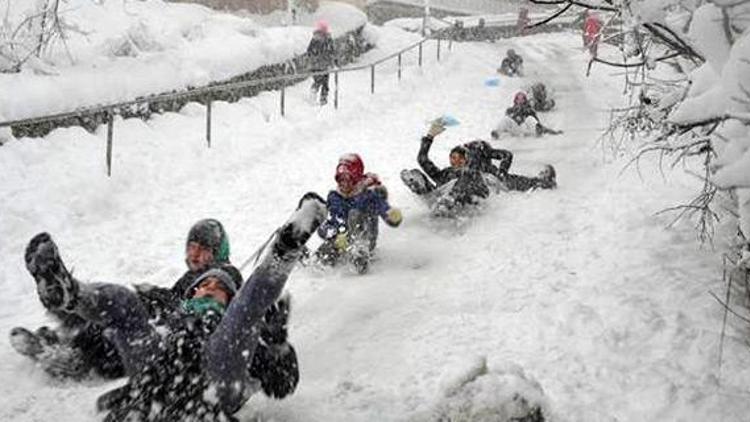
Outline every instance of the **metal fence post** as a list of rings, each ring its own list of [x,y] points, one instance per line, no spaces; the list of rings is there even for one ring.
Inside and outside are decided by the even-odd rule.
[[[449,39],[449,43],[448,48],[449,51],[453,51],[452,50],[453,39],[451,39],[453,38]]]
[[[400,52],[398,55],[398,80],[401,80],[402,74],[402,55]]]
[[[337,70],[334,74],[334,108],[338,110],[339,96],[339,73]]]
[[[212,103],[209,99],[206,104],[206,139],[208,148],[212,147],[211,146],[211,131],[212,109]]]
[[[438,63],[440,61],[441,45],[441,39],[439,38],[437,38],[437,59]]]
[[[422,53],[423,47],[423,42],[421,42],[419,43],[418,54],[418,61],[419,67],[422,67],[422,59],[423,51]]]
[[[375,90],[375,65],[372,65],[371,68],[371,94],[374,94]]]
[[[282,117],[286,116],[285,115],[285,88],[286,87],[282,86],[280,92],[280,112]]]
[[[107,142],[106,155],[107,173],[108,177],[111,177],[112,154],[113,134],[113,126],[114,114],[110,111],[106,113],[108,118],[107,127]]]

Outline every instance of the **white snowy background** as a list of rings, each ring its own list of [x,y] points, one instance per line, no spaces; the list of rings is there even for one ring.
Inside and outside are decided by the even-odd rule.
[[[527,393],[540,395],[551,421],[747,421],[750,356],[743,332],[731,320],[719,366],[722,309],[707,292],[722,292],[720,252],[699,246],[690,223],[666,227],[672,218],[654,213],[691,197],[701,183],[688,173],[697,162],[662,176],[655,161],[641,164],[641,177],[634,171],[621,172],[625,161],[608,156],[596,139],[607,124],[608,108],[623,104],[621,75],[607,70],[584,77],[588,57],[580,48],[580,34],[561,33],[502,40],[494,44],[458,43],[436,63],[433,43],[427,44],[424,68],[416,66],[416,53],[405,56],[403,81],[397,82],[395,60],[378,67],[376,95],[369,95],[369,71],[341,74],[340,110],[309,104],[307,82],[287,90],[287,117],[278,115],[278,93],[266,93],[234,103],[214,103],[213,148],[205,145],[205,108],[197,103],[147,120],[116,120],[112,178],[105,177],[105,128],[91,134],[80,128],[59,129],[44,138],[11,140],[0,148],[0,331],[48,323],[22,260],[25,244],[37,231],[49,231],[58,242],[64,259],[80,279],[170,286],[183,271],[184,238],[193,221],[210,216],[222,220],[230,235],[234,263],[241,263],[286,219],[303,192],[331,190],[337,157],[346,152],[360,152],[368,171],[378,173],[389,189],[391,203],[404,211],[405,221],[399,229],[382,228],[377,259],[368,275],[356,276],[345,270],[320,271],[298,267],[288,283],[294,302],[290,337],[300,358],[301,380],[297,393],[282,402],[254,396],[239,413],[240,419],[315,421],[423,420],[451,403],[444,399],[458,379],[485,365],[499,374],[516,374],[539,383]],[[557,137],[505,139],[495,145],[514,151],[513,172],[533,175],[547,162],[558,168],[558,190],[506,194],[493,198],[478,217],[455,225],[432,221],[424,205],[399,182],[398,171],[416,166],[416,154],[428,120],[449,113],[462,123],[437,138],[431,158],[444,166],[453,144],[487,136],[519,88],[540,79],[556,90],[558,109],[541,117],[545,123],[566,132]],[[148,90],[152,81],[187,83],[170,63],[179,56],[192,56],[194,83],[246,68],[232,60],[239,44],[252,51],[240,34],[254,24],[197,8],[183,14],[183,22],[213,22],[194,43],[180,35],[152,37],[169,47],[136,64],[95,53],[75,66],[56,66],[59,77],[71,78],[51,92],[42,76],[20,74],[14,84],[1,79],[0,113],[6,118],[102,98],[86,86],[100,80],[87,77],[95,62]],[[0,421],[94,421],[94,398],[120,382],[57,382],[11,349],[7,340],[0,342]],[[397,29],[367,26],[367,34],[378,46],[358,60],[366,64],[415,41],[415,35]],[[310,27],[274,35],[271,29],[259,29],[280,58],[305,49]],[[507,47],[524,55],[527,72],[525,79],[501,79],[499,87],[486,87]],[[506,379],[501,376],[472,385],[483,406],[499,405]],[[109,99],[126,99],[136,87],[108,87]],[[197,59],[201,50],[231,58],[221,64],[209,55]],[[157,19],[167,32],[182,33]],[[119,22],[124,32],[133,22]]]

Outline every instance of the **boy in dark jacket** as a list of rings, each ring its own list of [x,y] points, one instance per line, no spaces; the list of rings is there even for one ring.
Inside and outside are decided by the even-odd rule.
[[[31,239],[24,256],[27,268],[37,284],[37,290],[48,308],[75,314],[86,321],[101,327],[116,346],[129,379],[127,384],[102,397],[98,404],[100,409],[108,411],[105,421],[137,420],[161,422],[189,420],[213,421],[230,419],[252,394],[263,386],[263,377],[253,371],[261,339],[259,335],[267,309],[275,303],[306,242],[325,216],[325,207],[321,198],[313,194],[304,196],[289,221],[280,229],[268,252],[240,290],[236,290],[233,277],[221,268],[211,268],[195,279],[184,294],[180,306],[166,321],[167,332],[161,335],[149,321],[148,311],[136,293],[120,285],[101,283],[84,283],[74,279],[66,269],[50,236],[44,232]]]
[[[309,70],[315,72],[325,71],[331,68],[336,62],[336,58],[334,45],[327,22],[319,21],[317,25],[307,49],[309,61]],[[324,73],[313,76],[313,83],[311,87],[311,94],[317,100],[320,92],[319,102],[322,106],[327,103],[327,97],[329,90],[329,73]]]
[[[436,120],[432,124],[427,134],[422,138],[417,160],[423,172],[417,169],[405,170],[401,172],[402,181],[415,193],[428,200],[435,215],[451,215],[463,205],[475,203],[478,198],[485,198],[489,196],[490,191],[478,167],[471,164],[465,147],[461,146],[454,147],[451,151],[449,156],[450,166],[441,169],[429,159],[429,152],[435,137],[446,129],[441,120]]]
[[[390,227],[397,227],[402,221],[401,211],[389,205],[387,198],[387,191],[375,174],[364,172],[364,165],[358,154],[346,154],[340,158],[336,170],[335,178],[338,188],[329,192],[327,202],[329,217],[319,228],[317,233],[325,240],[315,254],[323,264],[333,265],[345,256],[359,274],[367,271],[372,252],[376,246],[378,234],[378,218],[382,218]]]

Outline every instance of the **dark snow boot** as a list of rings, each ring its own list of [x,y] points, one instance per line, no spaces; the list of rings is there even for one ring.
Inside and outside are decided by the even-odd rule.
[[[43,305],[50,310],[70,310],[74,308],[78,291],[78,285],[64,266],[55,243],[47,233],[39,233],[30,240],[25,252],[26,267],[36,282],[38,295]]]
[[[556,173],[555,168],[551,165],[545,165],[545,167],[540,171],[538,175],[539,179],[541,179],[543,183],[542,187],[549,189],[557,187],[556,178]]]
[[[325,200],[314,192],[307,192],[300,200],[297,208],[290,218],[278,231],[278,241],[274,243],[273,253],[279,258],[283,259],[291,252],[300,252],[294,254],[296,259],[299,257],[302,248],[311,236],[324,220],[327,214],[327,209]]]
[[[560,130],[555,130],[547,127],[537,122],[536,127],[536,132],[537,136],[540,136],[545,134],[558,135],[562,134],[564,132]]]
[[[86,375],[88,368],[82,356],[81,351],[59,341],[58,337],[47,327],[43,327],[35,333],[21,327],[14,327],[10,333],[10,344],[20,354],[32,359],[48,374],[54,377],[79,379]]]
[[[44,348],[41,338],[34,333],[22,327],[14,327],[10,333],[10,343],[15,351],[22,355],[34,358],[43,352]]]
[[[430,192],[434,190],[434,186],[420,170],[414,169],[409,170],[405,169],[400,172],[401,179],[408,188],[414,193],[418,195],[422,195]]]
[[[11,345],[19,354],[30,357],[35,358],[47,348],[60,343],[60,339],[55,331],[46,326],[42,326],[34,332],[22,327],[16,327],[11,330],[10,335],[10,339]]]

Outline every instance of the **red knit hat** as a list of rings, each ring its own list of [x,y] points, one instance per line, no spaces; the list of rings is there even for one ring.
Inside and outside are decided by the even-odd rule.
[[[351,183],[358,183],[364,176],[364,165],[360,155],[353,153],[347,154],[340,157],[339,162],[336,168],[335,180],[339,182],[344,178],[348,178]]]

